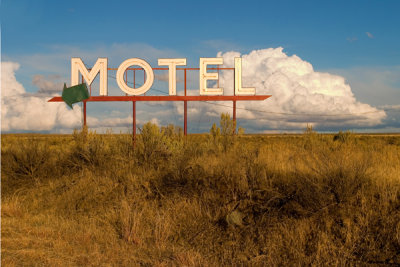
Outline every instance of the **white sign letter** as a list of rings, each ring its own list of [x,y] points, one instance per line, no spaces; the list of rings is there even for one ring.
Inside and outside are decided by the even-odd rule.
[[[173,59],[158,59],[158,65],[162,66],[167,65],[165,66],[169,66],[169,95],[176,95],[176,66],[179,65],[186,65],[186,58],[175,58]]]
[[[242,85],[242,61],[240,57],[235,57],[235,95],[244,95],[248,94],[253,95],[255,94],[255,88],[251,87],[247,88],[243,88]]]
[[[79,85],[79,72],[81,73],[85,81],[90,85],[100,71],[100,95],[105,97],[108,93],[107,72],[108,62],[107,58],[98,58],[98,59],[93,67],[90,72],[86,68],[81,58],[71,58],[71,86]]]
[[[199,89],[200,87],[200,95],[218,95],[223,94],[223,89],[221,88],[207,88],[207,80],[217,80],[218,78],[218,73],[207,73],[207,65],[219,65],[223,64],[223,58],[200,58],[200,75],[199,79],[200,83]]]
[[[154,79],[154,74],[152,69],[150,65],[144,60],[137,58],[132,58],[125,60],[118,68],[116,76],[117,83],[121,90],[128,94],[133,95],[139,95],[143,94],[150,89],[153,83]],[[136,65],[142,67],[144,70],[146,74],[146,80],[142,86],[138,88],[134,88],[130,87],[125,83],[124,78],[124,74],[127,68],[131,66]]]

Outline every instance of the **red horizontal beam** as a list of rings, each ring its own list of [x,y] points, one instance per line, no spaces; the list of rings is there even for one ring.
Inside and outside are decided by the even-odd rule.
[[[236,68],[220,67],[221,68],[214,67],[210,67],[206,69],[209,70],[233,70]],[[198,70],[201,68],[192,68],[190,67],[186,68],[180,67],[176,67],[177,70]],[[169,70],[169,68],[167,67],[152,67],[153,70]],[[135,68],[127,68],[127,70],[143,70],[143,68],[137,67]],[[118,70],[118,68],[107,68],[107,70]],[[89,72],[91,69],[92,68],[88,68]]]
[[[214,96],[177,96],[171,95],[173,96],[92,96],[84,101],[91,102],[124,101],[239,101],[264,100],[270,97],[272,95],[260,95],[238,96],[226,96],[222,95]],[[54,97],[47,102],[63,102],[62,97]]]

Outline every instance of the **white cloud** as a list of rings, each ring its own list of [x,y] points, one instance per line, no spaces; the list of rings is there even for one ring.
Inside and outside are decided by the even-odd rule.
[[[64,82],[62,81],[62,77],[59,75],[49,75],[46,77],[43,75],[38,74],[33,76],[32,80],[32,84],[36,86],[39,89],[37,93],[51,95],[55,94],[59,94],[62,91]]]
[[[106,118],[102,119],[94,117],[89,117],[88,115],[87,122],[90,128],[91,127],[106,127],[104,128],[110,127],[108,128],[117,127],[128,127],[132,125],[133,118],[132,116],[128,116],[123,118],[115,118],[117,117],[110,118]]]
[[[400,110],[400,105],[385,105],[381,107],[381,108],[389,110]]]
[[[157,74],[157,72],[154,76],[155,79],[160,81],[169,82],[169,72],[167,71],[161,74]],[[177,76],[176,78],[176,82],[178,83],[182,83],[183,81],[183,79],[181,77]]]
[[[243,86],[255,86],[258,94],[271,94],[272,97],[264,101],[238,102],[237,114],[240,125],[251,131],[259,132],[277,129],[287,131],[304,129],[307,123],[311,123],[318,129],[363,128],[372,128],[385,127],[385,112],[362,102],[355,97],[350,86],[342,76],[314,71],[313,66],[295,55],[288,56],[278,47],[253,51],[242,55],[237,52],[221,52],[217,55],[224,57],[225,66],[233,67],[234,56],[242,56]],[[2,131],[50,131],[77,128],[81,126],[81,110],[79,105],[75,105],[74,110],[69,110],[64,103],[47,103],[48,96],[60,91],[65,78],[69,76],[69,57],[74,56],[81,56],[88,65],[93,64],[97,57],[109,56],[110,66],[118,66],[132,51],[136,51],[134,56],[142,56],[150,62],[155,62],[158,57],[183,57],[172,51],[163,51],[144,45],[115,44],[109,47],[99,47],[92,49],[81,49],[70,47],[52,47],[50,54],[20,56],[25,70],[30,70],[29,76],[33,77],[32,83],[38,88],[37,92],[29,92],[15,79],[15,72],[20,65],[10,62],[2,62]],[[165,125],[169,123],[181,124],[183,117],[183,106],[182,102],[170,103],[154,103],[140,104],[137,111],[138,117],[144,122],[153,118],[158,118],[158,124]],[[201,131],[212,126],[210,121],[217,121],[221,112],[232,112],[232,108],[191,101],[188,106],[189,131]],[[131,109],[123,109],[116,106],[104,111],[96,110],[96,117],[88,117],[88,127],[121,127],[130,129],[132,121]],[[226,95],[233,95],[233,72],[220,71],[220,83]],[[198,88],[198,72],[189,72],[191,79],[191,88]],[[198,95],[198,89],[188,90],[188,95]],[[121,115],[111,114],[110,109],[121,111]],[[232,106],[232,102],[219,102],[218,104]],[[108,86],[113,87],[113,78]],[[265,113],[257,112],[253,110],[268,111]],[[324,113],[333,116],[319,116]],[[177,94],[184,94],[181,89]],[[47,75],[54,72],[58,75]],[[367,99],[361,99],[363,101],[371,102]],[[89,110],[94,111],[95,105]],[[121,91],[116,87],[115,92]],[[164,79],[167,72],[160,79]]]
[[[53,95],[62,91],[62,84],[61,77],[52,75],[46,77],[42,75],[33,75],[32,83],[39,89],[34,93],[27,93],[23,86],[16,80],[15,73],[20,67],[18,63],[12,62],[1,62],[1,130],[4,132],[19,132],[23,131],[36,132],[53,132],[56,130],[63,133],[71,132],[72,129],[81,127],[82,111],[80,105],[75,104],[73,110],[69,109],[65,103],[47,102]],[[118,111],[114,111],[109,114],[112,117],[97,116],[99,117],[88,116],[87,119],[88,126],[93,130],[103,132],[111,128],[123,131],[131,131],[132,123],[132,115],[127,115]],[[155,117],[149,117],[150,121],[156,124],[160,125],[160,119]],[[139,127],[148,120],[138,118],[136,122]],[[161,117],[165,116],[165,111],[158,111],[162,114],[155,113],[150,115]],[[149,115],[147,112],[140,112],[138,109],[138,115]]]
[[[371,66],[373,67],[360,66],[344,69],[329,69],[328,72],[337,74],[343,76],[351,84],[352,90],[359,100],[378,106],[390,104],[398,104],[400,97],[400,65],[395,66]]]
[[[366,36],[367,34],[368,38],[372,38],[370,39],[374,38],[373,34],[369,33],[371,32],[366,32]]]
[[[10,62],[2,62],[1,67],[1,94],[2,98],[10,96],[20,95],[26,92],[23,86],[16,79],[15,75],[15,71],[19,69],[20,65],[18,63]]]
[[[79,106],[75,105],[73,110],[68,109],[64,103],[48,103],[49,95],[44,96],[42,91],[40,94],[34,94],[26,93],[25,88],[15,79],[15,72],[19,67],[19,63],[9,62],[1,62],[1,128],[3,132],[18,131],[50,131],[57,127],[64,128],[70,128],[79,127],[81,120],[81,110]]]
[[[152,123],[158,125],[160,125],[160,123],[159,119],[155,118],[153,118],[149,121]]]
[[[242,56],[242,74],[244,87],[256,87],[256,95],[272,95],[272,97],[264,101],[254,101],[238,102],[237,116],[250,120],[244,123],[256,129],[304,129],[306,123],[311,123],[316,127],[322,128],[359,127],[369,127],[381,124],[386,115],[384,111],[373,107],[367,104],[357,101],[348,85],[343,77],[336,75],[314,71],[312,65],[295,55],[289,57],[283,52],[283,48],[255,50],[247,54],[241,55],[237,52],[218,53],[218,57],[224,57],[224,66],[233,67],[234,57]],[[233,71],[222,71],[220,75],[220,84],[224,89],[224,95],[233,95]],[[202,105],[200,114],[214,110],[216,115],[225,112],[231,112],[232,108],[222,107],[218,105]],[[253,111],[255,110],[267,111],[265,113]],[[232,106],[232,102],[223,104]]]

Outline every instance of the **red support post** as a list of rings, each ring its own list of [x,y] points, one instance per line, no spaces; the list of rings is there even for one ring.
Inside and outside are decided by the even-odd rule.
[[[236,121],[236,102],[234,99],[233,104],[233,121]]]
[[[133,145],[135,148],[136,142],[136,101],[132,101],[133,107],[133,127],[132,131],[133,135]]]
[[[217,83],[217,88],[219,88],[219,67],[217,67],[217,72],[218,76]]]
[[[234,100],[233,103],[233,121],[235,125],[235,127],[233,131],[233,134],[236,134],[236,100]],[[233,81],[234,79],[233,90],[233,94],[235,97],[235,70],[233,70],[234,77]]]
[[[133,109],[133,127],[132,131],[133,137],[132,135],[133,141],[132,139],[134,148],[136,144],[136,101],[132,101]],[[133,70],[133,88],[135,88],[135,70]]]
[[[184,135],[187,136],[187,101],[184,101]]]
[[[236,102],[234,99],[233,104],[233,121],[235,125],[235,127],[233,131],[234,131],[234,135],[236,132]]]
[[[84,119],[83,126],[86,127],[87,126],[86,117],[87,117],[86,114],[86,105],[87,103],[85,99],[83,102],[83,107]]]
[[[144,74],[144,78],[143,83],[144,84],[146,80],[146,72],[144,68],[143,70]],[[146,95],[146,93],[143,94]]]
[[[87,125],[86,114],[87,116],[86,111],[86,100],[84,100],[83,103],[83,117],[84,115],[83,122],[83,127],[86,127]],[[84,82],[84,78],[82,74],[81,79],[81,83],[83,83]]]
[[[126,70],[125,73],[125,83],[127,84],[128,79],[127,74],[128,74],[128,70]],[[126,92],[126,97],[128,95]]]
[[[184,101],[184,135],[187,136],[187,101]],[[187,73],[185,68],[184,73],[184,94],[186,97],[187,93]]]

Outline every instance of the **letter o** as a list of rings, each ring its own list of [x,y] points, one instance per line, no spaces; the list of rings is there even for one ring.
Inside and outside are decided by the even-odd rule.
[[[118,68],[116,76],[117,83],[121,90],[128,94],[133,95],[139,95],[143,94],[149,90],[153,84],[154,80],[154,74],[152,69],[150,65],[144,60],[137,58],[130,58],[121,63],[121,64]],[[142,86],[138,88],[133,88],[128,86],[124,80],[124,74],[127,68],[128,68],[133,65],[141,66],[144,70],[146,74],[146,80]]]

